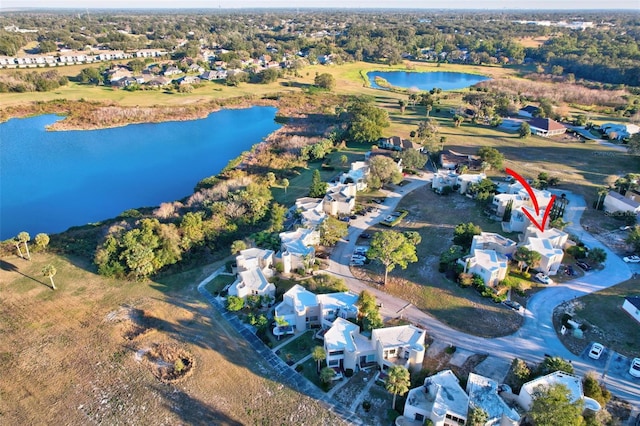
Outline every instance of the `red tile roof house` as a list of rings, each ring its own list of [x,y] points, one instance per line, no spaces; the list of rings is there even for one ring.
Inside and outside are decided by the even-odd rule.
[[[528,121],[532,133],[538,136],[547,137],[559,135],[564,134],[567,130],[565,126],[558,122],[548,118],[535,118]]]

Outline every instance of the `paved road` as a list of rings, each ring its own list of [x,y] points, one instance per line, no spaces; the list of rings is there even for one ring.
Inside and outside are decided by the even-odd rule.
[[[427,174],[419,178],[410,178],[412,182],[395,192],[389,192],[386,200],[378,212],[351,221],[348,238],[337,244],[329,261],[328,271],[343,278],[350,289],[358,293],[366,288],[384,305],[380,312],[385,319],[401,316],[414,323],[424,325],[432,337],[474,352],[481,352],[509,359],[516,357],[532,362],[540,362],[546,353],[572,361],[577,374],[581,375],[592,370],[602,373],[604,368],[585,357],[578,357],[565,348],[558,338],[552,323],[552,313],[555,307],[566,301],[616,284],[630,278],[632,273],[628,265],[617,255],[603,245],[580,226],[580,217],[586,206],[584,199],[569,193],[565,193],[570,202],[564,219],[572,223],[566,231],[578,235],[589,248],[601,247],[608,253],[604,270],[586,273],[584,277],[562,285],[553,286],[537,293],[529,300],[523,326],[513,335],[491,339],[474,336],[455,330],[403,300],[369,286],[352,276],[349,266],[350,257],[355,247],[358,235],[371,226],[379,222],[395,209],[402,196],[428,183],[433,175]],[[640,407],[640,379],[633,379],[623,370],[609,371],[606,377],[606,386],[616,395],[628,401],[635,407]]]

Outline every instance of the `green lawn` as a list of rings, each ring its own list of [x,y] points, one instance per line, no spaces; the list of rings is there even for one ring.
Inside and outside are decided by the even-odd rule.
[[[597,328],[599,341],[606,346],[626,355],[635,357],[640,356],[640,325],[627,313],[621,308],[626,296],[637,295],[640,284],[640,279],[632,279],[615,286],[590,294],[579,299],[583,305],[576,313],[578,317],[586,320]]]
[[[397,208],[409,210],[407,217],[394,227],[394,231],[418,231],[422,237],[422,242],[417,247],[418,262],[409,264],[406,270],[397,268],[389,274],[389,281],[386,287],[379,287],[392,294],[399,296],[451,326],[472,334],[488,337],[493,337],[511,334],[521,325],[522,317],[487,298],[482,297],[472,288],[461,288],[438,271],[439,255],[452,244],[454,226],[460,223],[472,222],[480,226],[484,231],[501,233],[500,223],[490,221],[482,212],[476,202],[456,193],[448,196],[439,196],[426,186],[405,196]],[[362,268],[352,268],[355,274],[377,286],[383,281],[383,268],[376,261]],[[368,230],[369,233],[388,230],[386,226],[376,225]],[[516,236],[506,235],[512,238]]]
[[[222,292],[225,286],[231,284],[235,281],[235,277],[231,275],[217,275],[213,280],[206,284],[206,289],[212,294],[214,294]]]
[[[297,337],[280,349],[278,355],[280,358],[286,362],[292,362],[294,363],[309,355],[315,346],[322,345],[319,341],[315,340],[313,336],[315,332],[314,330],[309,330]]]

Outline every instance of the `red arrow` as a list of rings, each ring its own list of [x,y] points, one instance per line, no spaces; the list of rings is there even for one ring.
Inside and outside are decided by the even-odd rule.
[[[556,196],[552,195],[551,199],[545,210],[541,223],[538,223],[537,218],[540,214],[540,211],[538,201],[533,191],[533,189],[527,181],[521,176],[512,170],[507,168],[505,171],[519,182],[521,183],[524,188],[528,193],[536,211],[536,218],[528,211],[522,207],[523,212],[531,221],[537,228],[544,232],[546,223],[549,217],[550,212],[555,200]]]

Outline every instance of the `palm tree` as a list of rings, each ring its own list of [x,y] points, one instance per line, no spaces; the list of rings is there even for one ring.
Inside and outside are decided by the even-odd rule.
[[[340,161],[343,166],[347,164],[348,160],[348,159],[347,155],[343,155],[345,154],[341,155],[340,160]]]
[[[528,273],[530,268],[534,268],[538,266],[541,260],[541,254],[533,250],[529,250],[526,260],[527,267],[525,272]]]
[[[243,240],[235,240],[231,245],[231,253],[232,255],[236,255],[240,253],[240,251],[247,249],[247,245],[245,241]]]
[[[403,395],[409,390],[410,382],[410,373],[405,367],[396,365],[392,367],[388,370],[388,374],[385,382],[385,386],[386,390],[392,393],[393,397],[392,408],[395,409],[396,399],[397,394]]]
[[[520,246],[513,255],[513,259],[517,262],[519,269],[520,272],[522,272],[523,266],[524,262],[525,264],[530,250],[526,247],[524,246]]]
[[[324,367],[320,372],[320,381],[325,385],[329,384],[335,375],[335,371],[330,367]]]
[[[402,116],[404,114],[407,103],[405,100],[401,99],[398,101],[400,108]]]
[[[601,200],[603,196],[606,196],[609,191],[608,187],[603,187],[600,187],[597,192],[598,196],[598,201],[596,205],[596,210],[599,210],[601,206],[600,207]]]
[[[40,250],[45,250],[48,245],[50,241],[50,239],[48,235],[44,233],[40,233],[36,235],[35,240],[36,245],[38,246]]]
[[[49,264],[44,267],[42,271],[43,275],[49,277],[51,284],[53,290],[56,290],[56,287],[53,278],[56,274],[57,273],[56,269],[53,265]]]
[[[320,370],[321,361],[325,359],[326,357],[326,352],[322,346],[315,346],[311,354],[313,359],[317,362],[317,371],[319,374]]]
[[[18,253],[21,258],[23,258],[23,255],[20,248],[21,242],[17,236],[13,241],[17,249]]]
[[[281,182],[282,187],[284,188],[285,194],[285,198],[286,200],[287,188],[288,188],[290,183],[288,179],[287,178],[283,178]]]
[[[432,105],[426,105],[426,117],[429,117],[430,113],[430,112],[432,109]]]
[[[19,241],[23,243],[25,247],[26,251],[27,257],[30,261],[30,255],[28,246],[27,242],[31,240],[30,234],[24,231],[19,233],[17,237]]]

